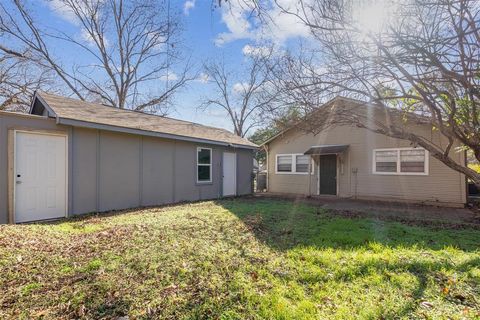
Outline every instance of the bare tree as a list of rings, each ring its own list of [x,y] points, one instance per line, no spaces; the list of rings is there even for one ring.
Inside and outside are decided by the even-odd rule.
[[[398,3],[392,16],[382,22],[381,28],[369,30],[359,23],[355,13],[358,6],[368,2],[345,0],[309,1],[301,0],[292,7],[281,7],[284,13],[293,15],[309,27],[311,35],[310,46],[302,49],[298,55],[286,55],[276,73],[278,86],[283,89],[284,98],[303,107],[306,114],[317,109],[319,105],[337,95],[355,98],[382,110],[383,114],[403,114],[394,118],[398,120],[379,123],[347,111],[334,115],[338,123],[353,124],[387,136],[407,140],[428,150],[431,155],[453,169],[464,174],[480,186],[480,175],[462,163],[458,163],[451,155],[460,150],[451,149],[458,143],[473,153],[476,159],[480,161],[480,16],[478,2],[471,0],[414,0]],[[449,143],[440,145],[416,133],[407,123],[419,121],[438,131]],[[308,129],[317,133],[322,128],[307,125]],[[365,19],[374,19],[374,17],[359,17]]]
[[[49,72],[43,68],[38,68],[27,61],[23,59],[15,59],[0,53],[0,110],[5,110],[21,112],[26,112],[30,106],[31,98],[36,89],[51,87],[51,78]]]
[[[232,71],[228,70],[224,62],[213,62],[205,65],[205,72],[209,80],[215,87],[216,95],[205,98],[200,107],[201,109],[214,108],[224,111],[228,116],[234,129],[235,134],[242,137],[246,136],[249,130],[259,125],[262,122],[261,111],[275,103],[275,95],[272,91],[273,87],[270,84],[270,68],[267,63],[268,59],[272,54],[272,49],[264,47],[261,52],[255,52],[247,58],[247,63],[241,68],[244,72]]]
[[[35,20],[33,15],[24,3],[19,0],[11,0],[10,7],[0,3],[0,36],[7,37],[17,46],[13,48],[0,48],[5,54],[26,59],[52,71],[74,95],[83,100],[95,99],[119,108],[127,108],[142,111],[150,111],[164,114],[168,112],[165,102],[170,96],[195,76],[188,73],[190,66],[187,62],[179,75],[172,73],[171,68],[180,56],[177,49],[178,19],[167,9],[167,2],[159,0],[136,0],[132,1],[116,0],[60,0],[56,2],[61,11],[73,17],[73,21],[82,34],[68,34],[59,30],[46,33]],[[87,65],[77,65],[67,68],[52,52],[51,39],[70,45],[82,55],[89,58],[92,62]],[[30,54],[23,56],[22,51]],[[159,85],[167,81],[168,85]]]

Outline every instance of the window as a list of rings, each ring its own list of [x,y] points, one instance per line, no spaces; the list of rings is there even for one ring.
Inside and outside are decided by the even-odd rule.
[[[310,156],[306,155],[296,155],[296,168],[296,172],[308,173]]]
[[[277,171],[280,172],[292,172],[292,156],[290,155],[279,155],[277,158]]]
[[[428,153],[425,149],[419,148],[399,148],[397,149],[380,149],[374,150],[373,173],[378,174],[416,175],[428,175]]]
[[[311,161],[311,157],[309,155],[297,154],[281,154],[276,156],[276,174],[308,174],[309,161]],[[313,163],[310,164],[312,173],[313,173]]]
[[[204,182],[212,182],[211,175],[212,153],[212,149],[208,148],[199,148],[201,147],[197,148],[197,182],[201,183]]]
[[[425,173],[425,150],[421,149],[412,149],[408,150],[400,150],[400,172],[410,172]]]
[[[376,151],[375,156],[376,168],[376,172],[397,172],[397,163],[398,151],[396,150],[379,150],[381,151]]]

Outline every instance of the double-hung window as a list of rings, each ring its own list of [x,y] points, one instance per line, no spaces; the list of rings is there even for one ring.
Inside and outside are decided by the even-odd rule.
[[[309,165],[310,163],[311,172],[313,172],[313,165],[311,161],[311,157],[309,155],[297,154],[277,154],[276,157],[276,174],[308,174]]]
[[[373,152],[373,174],[415,175],[428,175],[428,151],[422,148],[393,148],[391,149],[375,149]]]
[[[197,183],[207,183],[212,182],[212,149],[199,147],[197,149]]]

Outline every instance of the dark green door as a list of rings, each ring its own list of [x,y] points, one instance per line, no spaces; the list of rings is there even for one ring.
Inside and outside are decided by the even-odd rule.
[[[320,194],[325,195],[336,195],[336,191],[337,187],[336,186],[337,164],[336,155],[320,155]]]

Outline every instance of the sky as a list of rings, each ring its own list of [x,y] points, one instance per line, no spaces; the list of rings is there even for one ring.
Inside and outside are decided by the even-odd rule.
[[[224,5],[220,7],[212,7],[219,0],[169,0],[171,16],[179,18],[181,29],[179,34],[180,42],[179,48],[185,60],[177,62],[177,68],[187,65],[188,60],[192,65],[192,72],[200,74],[197,79],[188,83],[186,87],[180,89],[170,101],[174,107],[168,115],[180,119],[223,128],[233,131],[226,111],[211,108],[204,110],[199,109],[202,100],[215,94],[214,86],[202,73],[202,66],[205,62],[223,60],[229,70],[238,76],[231,85],[232,92],[242,84],[241,74],[246,71],[243,65],[249,55],[261,52],[266,42],[275,45],[277,53],[285,50],[294,51],[302,44],[314,45],[307,26],[300,22],[292,15],[283,14],[277,4],[289,11],[296,11],[298,0],[262,0],[266,10],[267,22],[261,23],[253,16],[250,7],[243,5],[253,0],[223,0]],[[52,34],[63,32],[88,44],[88,38],[72,12],[61,8],[61,0],[30,0],[25,2],[44,30]],[[376,29],[387,15],[383,14],[389,1],[377,0],[354,0],[358,7],[361,2],[358,18],[363,30]],[[75,46],[67,45],[61,40],[50,38],[48,43],[54,56],[58,56],[64,67],[85,66],[93,63],[93,58],[87,54],[82,53]],[[159,79],[157,83],[149,84],[148,90],[162,91],[166,86],[166,81]],[[180,72],[172,66],[171,74]],[[384,7],[377,4],[383,3]]]
[[[196,80],[188,83],[186,87],[179,90],[171,100],[174,107],[169,114],[170,117],[223,128],[234,131],[225,111],[212,108],[200,111],[199,106],[204,98],[215,93],[213,84],[208,81],[202,71],[202,65],[207,61],[224,60],[228,68],[236,74],[242,74],[242,63],[247,60],[247,55],[254,53],[262,49],[262,43],[269,42],[285,48],[291,45],[292,41],[306,36],[308,32],[299,25],[292,22],[285,17],[279,17],[276,11],[271,10],[272,17],[277,17],[274,27],[261,25],[251,18],[251,10],[245,7],[236,6],[235,1],[229,0],[230,6],[211,7],[218,0],[170,0],[170,5],[172,16],[177,16],[180,21],[181,30],[179,34],[180,42],[180,50],[185,61],[179,61],[178,67],[185,65],[188,58],[193,66],[192,72],[198,72],[199,76]],[[76,23],[73,14],[61,9],[59,0],[32,0],[27,3],[34,14],[34,18],[42,27],[46,31],[52,34],[56,34],[60,31],[73,36],[77,39],[88,40],[82,32],[80,25]],[[58,57],[65,67],[91,64],[93,60],[87,54],[83,54],[71,45],[67,45],[61,40],[50,38],[48,43],[54,56]],[[162,90],[166,85],[165,81],[160,80],[153,86],[158,86],[157,90]],[[241,79],[234,79],[239,83],[232,83],[232,89],[241,83]],[[287,3],[295,0],[280,0]],[[171,73],[175,73],[175,67],[172,67]]]
[[[231,5],[213,8],[211,0],[170,0],[170,4],[172,15],[177,14],[181,24],[181,31],[179,35],[181,40],[181,50],[185,59],[189,58],[193,65],[193,71],[199,72],[199,77],[178,92],[173,99],[174,107],[169,116],[180,119],[233,130],[225,112],[211,108],[205,111],[199,109],[202,99],[214,93],[214,86],[206,80],[205,76],[201,71],[202,65],[205,61],[223,59],[230,69],[240,75],[242,71],[242,64],[245,60],[247,55],[262,49],[260,45],[266,41],[277,44],[280,48],[286,48],[298,39],[307,37],[308,31],[298,23],[293,23],[289,17],[281,16],[273,8],[270,13],[275,21],[272,25],[266,27],[257,23],[251,17],[251,11],[245,7],[235,6],[235,1],[229,1]],[[47,32],[51,29],[53,34],[59,30],[69,34],[76,35],[77,39],[84,37],[80,26],[74,22],[73,14],[61,9],[58,0],[33,0],[29,2],[37,20]],[[59,40],[52,39],[48,42],[52,45],[54,55],[58,56],[64,65],[86,65],[90,63],[88,56],[78,53],[73,46],[67,46]],[[165,81],[159,81],[157,85],[160,89],[165,87]],[[295,2],[294,0],[279,0],[287,4]]]

